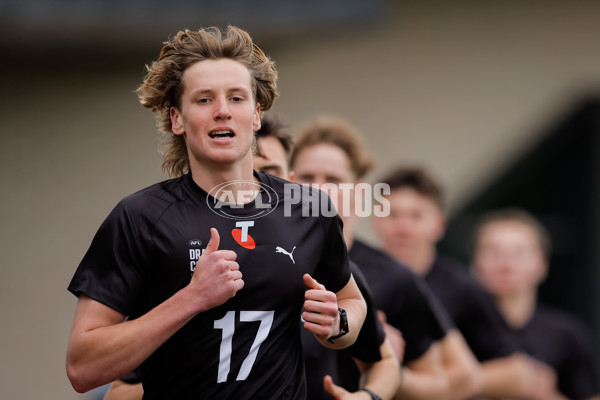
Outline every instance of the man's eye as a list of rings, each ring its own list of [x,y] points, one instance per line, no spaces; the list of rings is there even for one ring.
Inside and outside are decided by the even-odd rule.
[[[310,175],[306,175],[299,175],[297,178],[298,182],[303,183],[310,183],[314,181],[314,177]]]
[[[202,99],[198,99],[197,102],[200,103],[207,103],[211,100],[208,98],[200,98]]]
[[[230,99],[234,102],[239,102],[243,100],[243,98],[238,96],[235,96]]]

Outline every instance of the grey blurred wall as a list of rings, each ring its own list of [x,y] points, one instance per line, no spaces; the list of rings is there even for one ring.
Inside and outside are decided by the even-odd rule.
[[[270,44],[270,54],[279,67],[281,96],[274,109],[296,128],[304,121],[324,111],[346,117],[360,129],[379,164],[371,179],[398,161],[416,161],[428,164],[447,186],[451,209],[536,139],[535,135],[580,96],[600,89],[600,23],[600,2],[547,1],[479,2],[408,1],[397,7],[387,23],[373,27]],[[65,289],[101,221],[121,197],[166,177],[160,170],[160,156],[156,153],[157,137],[152,116],[138,104],[133,91],[142,79],[144,59],[110,64],[110,68],[78,68],[45,69],[43,60],[34,60],[25,66],[13,65],[0,78],[0,174],[2,185],[1,206],[0,305],[3,322],[0,330],[2,399],[81,399],[70,387],[64,371],[65,350],[76,300]],[[367,223],[362,234],[374,242]]]

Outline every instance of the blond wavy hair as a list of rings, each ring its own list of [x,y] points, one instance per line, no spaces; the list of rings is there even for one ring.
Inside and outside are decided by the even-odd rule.
[[[147,73],[142,85],[137,89],[139,100],[143,106],[152,110],[157,120],[157,125],[163,136],[160,147],[163,158],[162,169],[172,177],[178,177],[188,172],[190,167],[186,144],[183,135],[173,135],[170,114],[171,106],[180,109],[181,96],[184,91],[183,74],[186,69],[197,62],[209,59],[230,59],[241,63],[250,70],[252,88],[255,102],[260,105],[261,112],[269,110],[278,94],[276,85],[277,75],[275,65],[253,41],[247,32],[234,26],[228,26],[224,32],[215,26],[193,31],[187,30],[178,32],[171,40],[165,42],[158,59],[146,67]]]
[[[320,115],[315,120],[304,125],[300,130],[295,138],[295,142],[290,161],[290,164],[293,169],[298,156],[305,148],[324,143],[333,145],[339,148],[345,153],[349,160],[351,169],[357,179],[361,179],[374,168],[374,160],[368,152],[360,134],[357,129],[344,119],[340,117],[328,115]]]

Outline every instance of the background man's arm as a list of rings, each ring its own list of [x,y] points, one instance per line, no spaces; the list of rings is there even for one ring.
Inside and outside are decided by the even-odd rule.
[[[480,390],[482,385],[482,375],[478,361],[472,353],[460,332],[456,329],[451,329],[441,341],[443,363],[448,381],[448,389],[445,398],[448,400],[457,400],[470,398],[477,394]]]
[[[443,366],[442,353],[439,341],[430,346],[428,350],[419,358],[408,363],[402,368],[401,377],[401,382],[395,397],[398,400],[438,400],[444,398],[448,385],[447,378]]]

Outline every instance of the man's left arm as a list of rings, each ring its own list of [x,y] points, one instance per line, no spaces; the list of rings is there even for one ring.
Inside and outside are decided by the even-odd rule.
[[[304,312],[302,316],[305,322],[303,327],[313,333],[319,342],[326,347],[333,349],[340,349],[345,348],[353,344],[357,337],[366,315],[366,304],[358,287],[352,275],[344,287],[336,293],[331,292],[309,275],[305,274],[303,278],[308,289],[305,293]],[[345,313],[347,325],[343,326],[343,314]],[[340,336],[345,329],[346,333]]]

